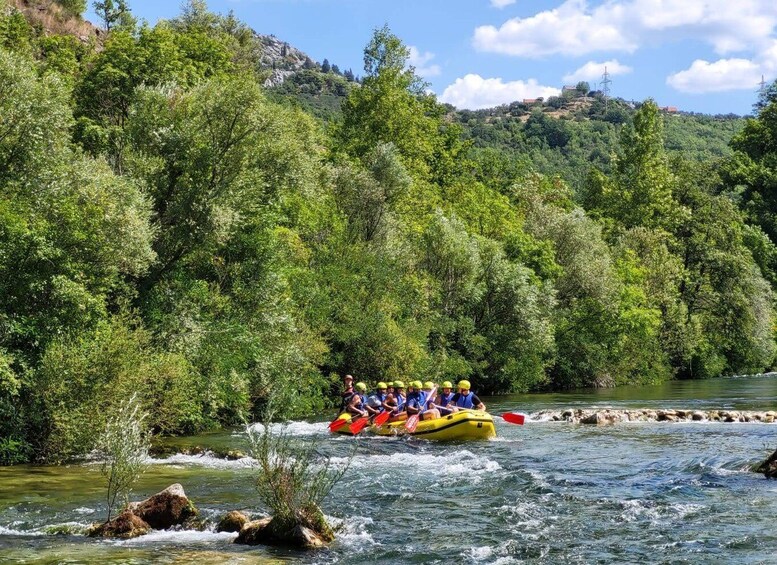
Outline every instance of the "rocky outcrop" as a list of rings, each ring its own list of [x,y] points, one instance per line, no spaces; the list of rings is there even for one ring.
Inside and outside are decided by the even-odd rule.
[[[87,535],[94,537],[115,537],[127,539],[136,537],[147,533],[152,529],[167,529],[174,526],[181,526],[188,529],[196,529],[200,526],[196,521],[199,513],[191,501],[186,496],[182,486],[177,483],[143,501],[131,503],[120,515],[108,522],[96,525],[89,529]]]
[[[151,530],[151,526],[145,521],[128,510],[126,510],[112,520],[92,527],[86,534],[91,537],[106,537],[126,539],[134,538],[146,534]]]
[[[283,520],[271,517],[264,518],[246,523],[241,529],[234,543],[250,545],[267,545],[289,547],[309,550],[323,548],[334,539],[334,532],[327,523],[320,509],[316,506],[306,511],[302,511],[294,520]]]
[[[777,478],[777,450],[772,455],[760,464],[753,469],[755,472],[762,473],[768,478]]]
[[[129,504],[128,510],[145,521],[154,529],[167,529],[173,526],[182,525],[195,518],[198,514],[197,510],[185,494],[182,485],[176,483],[143,501]]]
[[[216,532],[240,532],[245,525],[249,522],[249,518],[241,512],[237,511],[231,511],[220,520],[216,528]]]
[[[772,411],[696,410],[668,409],[623,409],[602,408],[598,409],[568,409],[559,411],[547,410],[532,415],[530,419],[545,421],[564,421],[572,423],[606,425],[622,422],[702,422],[706,421],[715,422],[749,422],[774,423],[777,419],[777,412]]]

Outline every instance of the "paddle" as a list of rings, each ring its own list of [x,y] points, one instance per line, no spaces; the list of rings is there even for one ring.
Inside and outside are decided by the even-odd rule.
[[[513,412],[509,412],[500,415],[504,420],[510,423],[519,425],[523,425],[525,421],[525,415],[520,413]]]
[[[351,432],[355,435],[362,431],[362,430],[369,422],[369,416],[362,416],[354,421],[349,428]]]
[[[387,422],[391,416],[391,411],[385,410],[376,416],[373,423],[379,427]]]
[[[420,411],[425,409],[428,403],[430,398],[434,397],[435,392],[436,394],[437,387],[434,387],[430,393],[426,398],[423,404],[419,410],[419,414],[414,414],[408,417],[407,421],[405,422],[405,426],[406,430],[410,433],[414,432],[418,424],[420,417]]]
[[[345,425],[351,420],[344,418],[339,417],[333,421],[329,425],[329,431],[334,432],[341,428]]]

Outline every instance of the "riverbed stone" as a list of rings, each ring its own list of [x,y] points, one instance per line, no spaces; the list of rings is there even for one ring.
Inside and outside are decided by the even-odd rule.
[[[703,421],[706,419],[706,415],[703,412],[699,411],[694,411],[691,415],[691,419],[694,421]]]
[[[196,508],[186,495],[182,486],[177,483],[141,502],[130,503],[128,510],[143,520],[155,529],[167,529],[174,526],[190,523],[199,515]]]
[[[92,527],[86,534],[91,537],[107,537],[125,539],[131,539],[146,534],[151,530],[151,526],[141,518],[133,513],[129,510],[125,510],[118,516],[112,520]]]
[[[762,473],[768,478],[777,478],[777,451],[776,451],[764,461],[760,464],[755,467],[754,470],[756,472]]]
[[[216,532],[240,532],[245,524],[247,524],[250,520],[244,513],[237,511],[231,511],[221,518],[216,528]]]
[[[308,508],[299,510],[293,520],[282,520],[272,517],[265,518],[246,523],[241,529],[235,543],[251,545],[263,544],[268,545],[290,547],[302,549],[316,549],[324,547],[334,539],[334,532],[327,522],[321,510],[317,505],[313,504]]]

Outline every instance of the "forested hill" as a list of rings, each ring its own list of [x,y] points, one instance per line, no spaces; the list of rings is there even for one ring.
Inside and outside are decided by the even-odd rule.
[[[481,394],[654,382],[764,371],[775,362],[773,286],[777,278],[777,204],[776,197],[777,87],[765,92],[757,118],[731,127],[732,143],[689,147],[667,140],[676,124],[702,124],[697,117],[665,116],[651,100],[629,109],[624,119],[552,115],[544,106],[518,116],[465,115],[437,102],[407,65],[409,50],[388,28],[377,29],[365,49],[360,81],[295,56],[296,73],[268,82],[284,65],[263,63],[270,46],[236,17],[210,13],[202,0],[189,0],[178,17],[152,25],[138,25],[124,1],[101,2],[104,33],[85,38],[31,20],[0,2],[0,463],[64,459],[85,453],[119,401],[136,392],[156,433],[172,435],[243,422],[268,414],[299,417],[332,406],[342,373],[369,382],[414,378],[435,380],[469,378]],[[307,75],[322,81],[329,97],[323,107],[319,89],[300,93]],[[78,22],[84,1],[62,0],[55,4]],[[292,47],[273,41],[280,57],[288,57]],[[607,142],[593,146],[587,128]]]

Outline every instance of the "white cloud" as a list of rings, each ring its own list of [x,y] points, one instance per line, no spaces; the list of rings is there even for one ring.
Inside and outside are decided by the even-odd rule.
[[[501,78],[483,78],[476,74],[468,74],[461,78],[457,78],[454,83],[446,87],[439,99],[458,108],[475,109],[487,108],[527,98],[547,97],[561,95],[558,88],[541,85],[534,79],[503,82]]]
[[[530,17],[509,19],[499,27],[488,25],[476,27],[472,42],[477,50],[534,58],[557,54],[579,56],[595,52],[632,52],[644,44],[687,39],[699,40],[712,45],[716,52],[722,54],[751,49],[759,49],[772,38],[777,22],[777,3],[772,0],[607,0],[592,8],[586,0],[567,0],[557,8],[536,13]]]
[[[704,60],[695,60],[689,68],[671,75],[667,79],[667,84],[682,92],[691,93],[717,92],[740,89],[752,89],[760,79],[761,74],[759,66],[749,59],[734,58],[732,59],[721,59],[712,63]]]
[[[753,90],[763,77],[766,81],[772,81],[777,75],[777,38],[761,52],[751,59],[737,58],[722,59],[712,62],[704,60],[695,60],[688,69],[675,73],[667,77],[667,84],[679,91],[689,93],[695,93],[718,92],[736,90]]]
[[[760,81],[762,76],[770,82],[777,74],[777,38],[759,52],[752,59],[740,58],[732,58],[722,59],[712,62],[698,59],[693,62],[689,68],[671,75],[667,77],[667,84],[679,91],[689,93],[719,92],[737,90],[753,90]]]
[[[415,46],[409,46],[409,56],[408,63],[414,67],[417,74],[422,77],[431,77],[441,75],[441,69],[439,65],[435,64],[427,65],[431,60],[435,58],[434,54],[430,52],[421,53]]]
[[[516,0],[491,0],[491,5],[496,8],[501,9],[516,2]]]
[[[615,58],[607,61],[601,62],[590,61],[586,63],[573,72],[568,74],[563,77],[564,83],[574,84],[580,81],[597,81],[602,78],[606,66],[608,74],[613,76],[627,74],[633,72],[632,68],[619,62]]]

